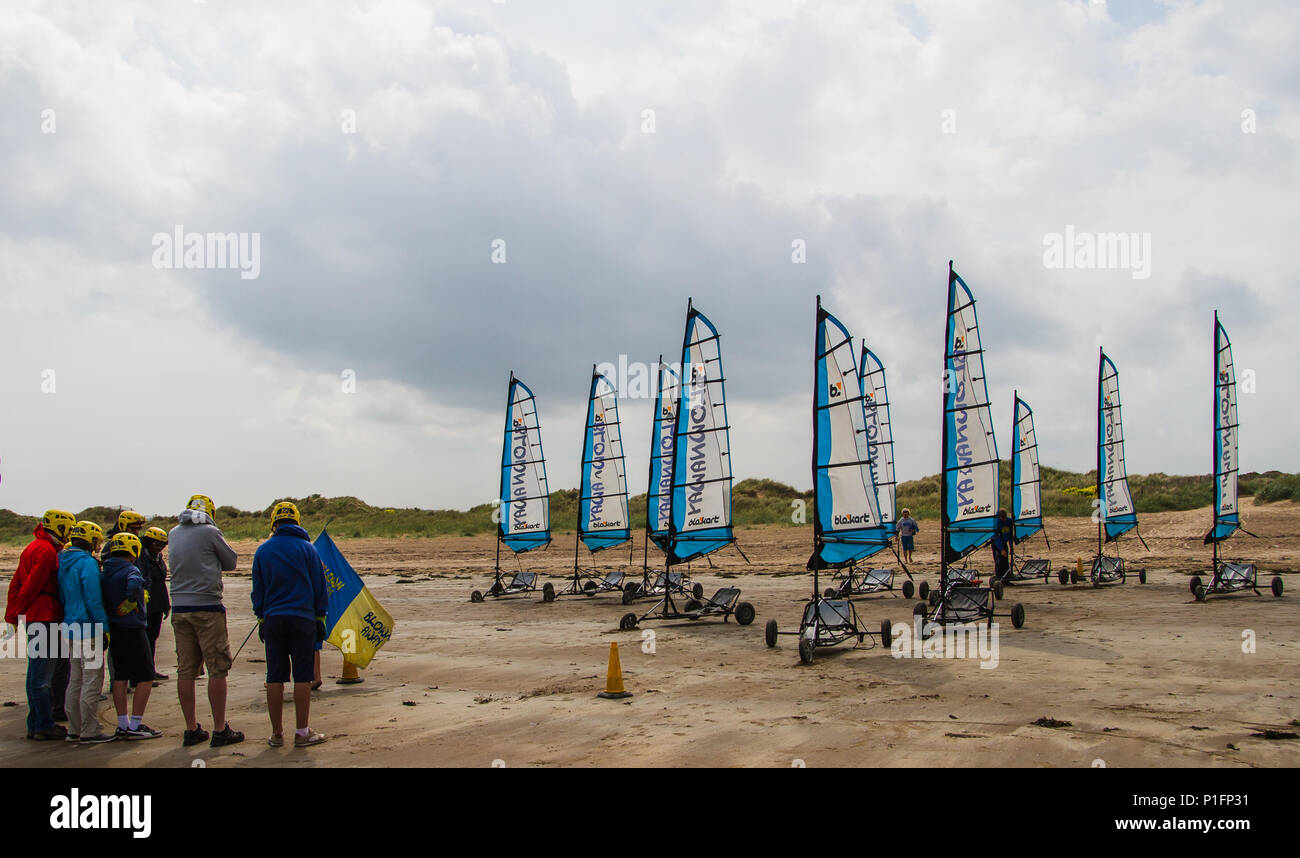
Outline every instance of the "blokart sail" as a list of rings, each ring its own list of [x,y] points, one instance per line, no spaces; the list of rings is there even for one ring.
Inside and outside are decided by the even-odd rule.
[[[494,582],[485,594],[496,597],[536,591],[537,573],[520,570],[512,573],[509,582],[504,578],[500,562],[501,545],[505,546],[517,556],[550,545],[549,493],[535,396],[530,389],[510,372],[501,464],[500,499]],[[476,590],[471,595],[471,601],[482,602],[484,594]]]
[[[1191,593],[1199,601],[1204,601],[1208,596],[1248,590],[1259,596],[1257,565],[1252,563],[1222,561],[1220,557],[1220,545],[1239,530],[1248,533],[1241,525],[1239,505],[1238,472],[1239,429],[1235,372],[1230,341],[1216,310],[1214,320],[1213,471],[1214,489],[1213,523],[1203,542],[1213,545],[1213,571],[1209,582],[1204,584],[1198,575],[1190,580]],[[1281,597],[1283,590],[1282,579],[1275,575],[1271,582],[1271,591],[1275,597]]]
[[[1014,536],[1010,549],[1010,571],[1006,581],[1021,582],[1042,579],[1045,583],[1049,581],[1051,564],[1048,558],[1022,558],[1016,554],[1015,546],[1041,532],[1047,541],[1042,514],[1041,480],[1034,419],[1032,409],[1015,391],[1013,395],[1012,474],[1012,509]]]
[[[1097,476],[1098,514],[1098,551],[1093,560],[1090,578],[1093,587],[1126,582],[1128,572],[1116,546],[1115,556],[1106,557],[1103,546],[1133,529],[1141,541],[1135,505],[1127,478],[1119,376],[1115,365],[1102,348],[1099,352],[1098,387]],[[1137,569],[1141,583],[1145,583],[1146,571]],[[1064,573],[1061,577],[1063,583],[1067,577]]]

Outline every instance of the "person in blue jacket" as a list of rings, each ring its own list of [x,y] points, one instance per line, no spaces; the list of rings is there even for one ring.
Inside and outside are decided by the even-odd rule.
[[[294,747],[305,747],[325,742],[325,736],[309,727],[311,688],[314,677],[314,644],[324,640],[328,600],[323,564],[307,532],[300,524],[299,512],[292,502],[279,502],[273,507],[271,515],[272,536],[258,547],[252,563],[252,608],[258,620],[259,635],[265,644],[267,671],[267,701],[272,730],[268,743],[271,747],[283,747],[283,708],[284,686],[292,673],[296,722]]]
[[[103,730],[98,719],[98,702],[103,684],[105,655],[109,633],[108,618],[102,601],[100,566],[95,554],[104,537],[103,529],[95,522],[81,521],[71,528],[69,545],[59,555],[58,584],[64,611],[65,630],[70,646],[69,684],[66,697],[69,725],[66,741],[87,745],[111,741],[117,736]]]
[[[108,616],[110,637],[109,652],[112,670],[112,695],[117,714],[118,727],[115,734],[117,738],[130,740],[159,738],[162,733],[145,725],[142,720],[152,687],[155,671],[147,633],[146,615],[148,592],[146,581],[135,563],[142,550],[141,539],[130,532],[123,531],[116,534],[109,540],[109,557],[104,563],[101,578],[103,600]],[[129,684],[135,685],[130,714],[126,713]]]

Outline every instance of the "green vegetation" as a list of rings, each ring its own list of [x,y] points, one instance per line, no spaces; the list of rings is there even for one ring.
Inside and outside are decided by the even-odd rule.
[[[316,494],[302,499],[287,498],[297,503],[307,529],[315,535],[327,522],[333,535],[352,538],[483,534],[493,531],[493,504],[482,504],[465,511],[374,507],[354,497],[326,498]],[[733,491],[733,517],[736,525],[793,524],[794,501],[804,502],[806,521],[812,516],[812,491],[800,492],[785,484],[765,479],[746,479],[735,484]],[[1158,474],[1129,476],[1139,513],[1196,509],[1212,503],[1211,476],[1173,476]],[[1053,516],[1086,516],[1091,514],[1096,472],[1077,473],[1044,467],[1042,473],[1044,513]],[[1266,503],[1288,500],[1300,501],[1300,475],[1273,471],[1241,475],[1240,493]],[[217,509],[217,522],[229,539],[260,539],[267,535],[271,504],[261,511],[243,511],[226,505]],[[939,480],[937,475],[899,484],[898,508],[909,508],[918,519],[937,519],[939,507]],[[551,516],[555,533],[572,533],[577,514],[578,492],[574,488],[551,493]],[[0,542],[17,546],[28,542],[38,518],[0,509]],[[80,511],[77,518],[92,520],[109,529],[116,520],[118,508],[98,506]],[[647,496],[641,494],[630,500],[634,528],[644,528]],[[1002,462],[1003,507],[1011,509],[1010,463]],[[173,527],[174,517],[152,519],[146,526]]]

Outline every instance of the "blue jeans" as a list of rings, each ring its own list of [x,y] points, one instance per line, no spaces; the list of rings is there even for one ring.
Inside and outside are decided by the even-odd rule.
[[[55,643],[50,640],[54,624],[29,621],[26,625],[28,640],[28,662],[26,680],[26,692],[29,708],[27,719],[28,734],[54,728],[52,704],[52,679],[57,660],[48,656],[55,653]]]

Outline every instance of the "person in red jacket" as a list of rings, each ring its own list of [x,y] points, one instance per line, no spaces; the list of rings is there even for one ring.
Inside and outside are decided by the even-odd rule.
[[[17,569],[10,582],[5,613],[5,622],[17,626],[21,620],[25,623],[28,638],[26,691],[29,709],[27,720],[27,738],[39,740],[63,740],[67,731],[53,720],[51,681],[62,640],[58,627],[64,615],[58,585],[59,554],[77,521],[71,513],[61,510],[48,510],[33,532],[34,539],[22,552]]]

